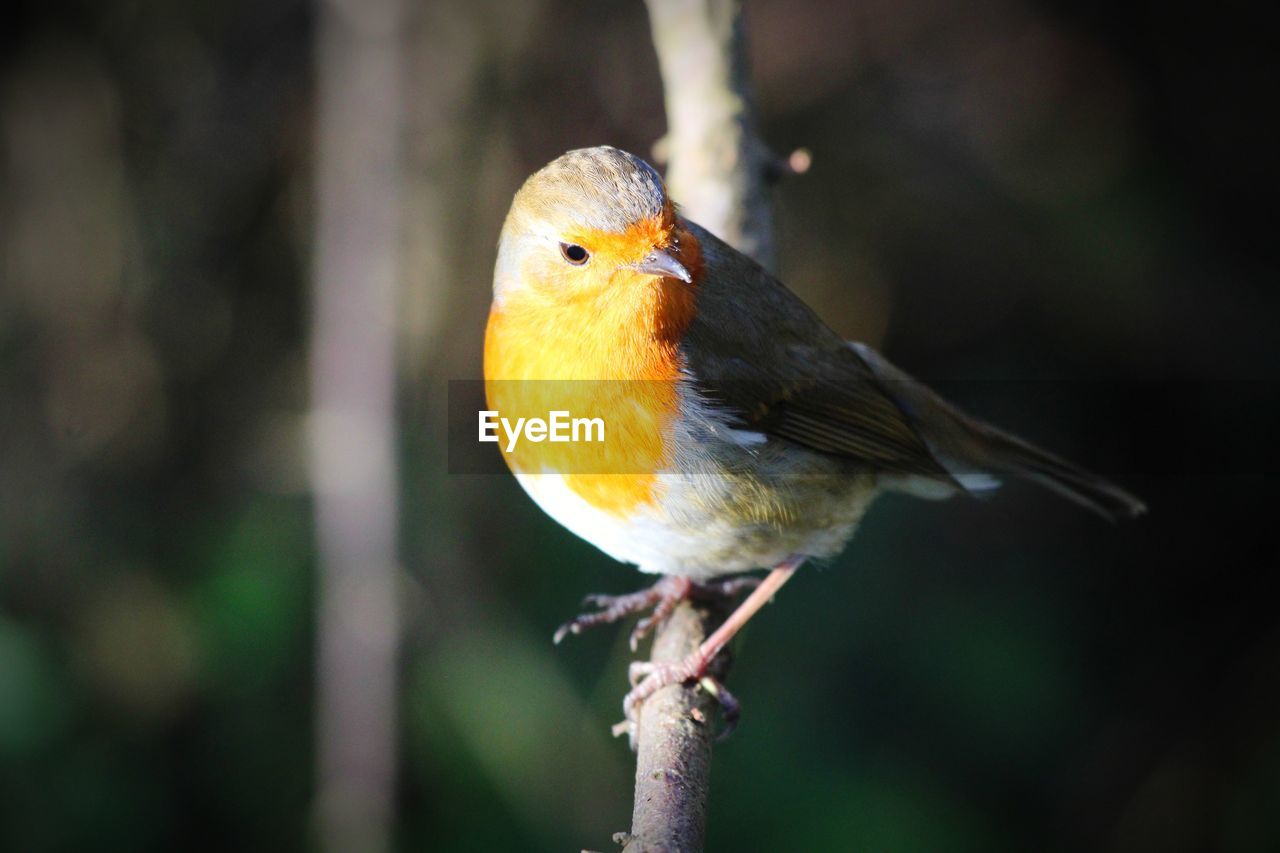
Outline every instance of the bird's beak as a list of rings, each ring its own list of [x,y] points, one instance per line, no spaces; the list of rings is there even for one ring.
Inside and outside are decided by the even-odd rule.
[[[632,266],[636,271],[657,276],[677,278],[687,283],[692,283],[692,276],[684,265],[667,251],[655,250],[642,260]]]

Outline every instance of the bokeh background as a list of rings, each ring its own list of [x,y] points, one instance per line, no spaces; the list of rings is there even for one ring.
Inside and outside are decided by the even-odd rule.
[[[731,684],[746,706],[741,729],[715,753],[709,840],[713,850],[962,850],[1263,851],[1280,849],[1280,625],[1275,614],[1276,269],[1273,39],[1252,5],[1174,6],[1037,0],[747,0],[747,27],[763,136],[779,151],[808,146],[815,167],[777,188],[781,275],[841,333],[870,342],[980,412],[1122,482],[1149,500],[1150,517],[1117,527],[1020,485],[988,503],[884,498],[842,558],[802,574],[745,634]],[[181,4],[127,0],[17,4],[0,31],[0,849],[297,849],[314,843],[316,554],[306,463],[308,325],[314,212],[316,8],[298,0]],[[662,90],[641,2],[431,0],[411,4],[399,29],[405,54],[402,263],[398,296],[401,643],[395,849],[602,849],[629,823],[632,760],[608,734],[625,687],[625,632],[607,630],[552,648],[550,633],[588,591],[627,592],[644,580],[556,527],[505,476],[449,476],[444,448],[446,381],[477,378],[496,233],[522,177],[568,148],[605,142],[645,154],[663,133]]]

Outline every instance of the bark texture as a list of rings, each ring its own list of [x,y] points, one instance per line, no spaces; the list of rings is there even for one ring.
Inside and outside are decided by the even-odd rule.
[[[681,204],[684,214],[772,270],[775,265],[772,216],[767,177],[775,167],[773,155],[756,134],[740,0],[646,0],[663,83],[668,132],[657,151],[668,164],[666,179],[671,196]]]
[[[716,729],[716,706],[712,697],[698,687],[675,685],[660,690],[645,702],[640,715],[632,830],[625,840],[624,853],[701,850],[704,845],[711,758]],[[687,603],[680,605],[655,637],[651,660],[655,662],[677,662],[694,652],[725,613],[703,611]],[[712,674],[722,677],[729,667],[728,652],[722,652],[712,666]]]
[[[664,88],[669,131],[655,153],[667,163],[667,189],[687,216],[771,269],[775,258],[768,180],[773,156],[755,133],[740,0],[646,0]],[[631,833],[619,837],[626,853],[696,851],[704,848],[712,749],[718,718],[714,700],[698,686],[675,685],[659,691],[645,702],[639,718],[635,795]],[[652,662],[675,662],[692,653],[723,619],[726,612],[700,610],[685,602],[657,632],[651,657]],[[714,675],[723,679],[730,662],[723,651],[711,668]]]

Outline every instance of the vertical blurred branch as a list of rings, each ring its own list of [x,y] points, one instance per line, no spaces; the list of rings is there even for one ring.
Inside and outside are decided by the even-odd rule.
[[[664,87],[669,130],[664,144],[669,192],[689,217],[769,267],[774,263],[773,225],[766,181],[771,155],[755,133],[743,35],[740,0],[647,0]],[[624,849],[630,853],[646,851],[691,851],[703,849],[713,731],[709,721],[710,699],[694,687],[672,686],[656,693],[642,706],[638,729],[636,782],[632,826]],[[651,658],[654,662],[675,662],[694,651],[722,620],[724,613],[698,611],[686,602],[656,633]],[[729,662],[723,657],[716,662],[722,675]]]
[[[395,293],[400,216],[398,192],[402,114],[401,0],[368,0],[360,4],[323,0],[319,4],[317,157],[316,170],[317,203],[311,367],[312,415],[311,471],[320,569],[318,627],[318,788],[314,823],[322,846],[333,851],[389,849],[396,743],[396,670],[398,619],[395,601],[397,492],[395,461]]]
[[[661,149],[668,163],[667,178],[670,195],[680,203],[686,215],[769,268],[774,268],[773,222],[766,179],[773,157],[755,131],[740,0],[646,0],[663,83],[669,130]]]

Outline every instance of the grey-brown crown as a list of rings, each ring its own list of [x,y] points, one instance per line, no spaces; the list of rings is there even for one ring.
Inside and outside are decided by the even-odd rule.
[[[662,214],[666,206],[666,194],[662,179],[654,168],[643,160],[627,152],[607,146],[572,150],[562,155],[531,176],[518,192],[513,209],[521,208],[528,214],[576,226],[620,232],[637,221]]]

